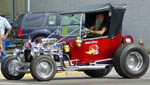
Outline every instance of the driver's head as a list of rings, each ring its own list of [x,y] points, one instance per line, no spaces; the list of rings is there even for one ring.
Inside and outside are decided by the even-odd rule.
[[[96,18],[103,18],[104,19],[107,15],[108,17],[108,12],[101,12],[103,13],[98,13],[96,16]]]
[[[106,17],[102,14],[98,14],[97,13],[96,18],[103,18]]]

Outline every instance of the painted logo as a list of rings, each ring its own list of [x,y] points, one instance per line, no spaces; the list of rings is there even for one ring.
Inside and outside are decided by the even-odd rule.
[[[90,55],[92,54],[95,55],[99,54],[98,48],[99,49],[98,45],[94,44],[96,45],[92,45],[89,47],[89,51],[85,52]]]

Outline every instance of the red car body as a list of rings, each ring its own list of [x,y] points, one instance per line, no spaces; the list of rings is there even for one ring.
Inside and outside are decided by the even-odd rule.
[[[115,37],[116,38],[110,39],[106,37],[107,38],[101,38],[89,40],[84,40],[81,45],[81,47],[76,46],[75,44],[75,40],[70,40],[69,42],[70,46],[71,58],[72,60],[76,60],[76,59],[78,60],[77,64],[87,64],[92,63],[96,61],[103,61],[108,60],[106,61],[110,60],[111,61],[114,55],[114,54],[118,47],[120,47],[122,39],[122,35],[120,32],[120,34]],[[98,47],[94,49],[96,50],[94,51],[97,51],[97,53],[92,52],[91,49],[93,45],[93,49],[95,45],[96,46]]]

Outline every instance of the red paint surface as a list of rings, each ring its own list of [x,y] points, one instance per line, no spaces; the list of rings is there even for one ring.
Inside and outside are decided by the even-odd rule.
[[[101,60],[111,58],[113,57],[118,47],[119,48],[121,44],[122,35],[120,33],[119,35],[112,39],[105,38],[90,40],[83,41],[81,47],[77,47],[77,46],[74,41],[75,40],[71,40],[69,43],[71,47],[70,50],[71,48],[71,58],[72,60],[76,59],[80,60],[78,62],[78,64],[88,64],[96,61],[97,60]],[[88,54],[85,52],[89,51],[89,47],[93,45],[97,45],[98,47],[98,54]],[[93,42],[95,43],[90,43]]]

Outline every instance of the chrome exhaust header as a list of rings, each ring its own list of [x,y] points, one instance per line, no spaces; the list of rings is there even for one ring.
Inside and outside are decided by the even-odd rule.
[[[104,69],[108,66],[110,66],[110,64],[98,64],[100,65],[96,65],[82,66],[67,66],[63,69],[66,71],[75,71],[88,70],[93,70]]]

